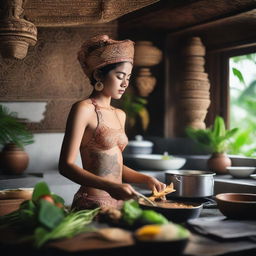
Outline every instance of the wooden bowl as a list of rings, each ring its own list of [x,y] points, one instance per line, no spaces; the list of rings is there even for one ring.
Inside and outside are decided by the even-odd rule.
[[[0,199],[0,216],[2,216],[10,213],[14,211],[18,210],[18,209],[20,205],[25,199]]]
[[[28,200],[32,198],[33,188],[20,188],[16,189],[12,189],[0,190],[0,199],[24,199]]]
[[[229,218],[234,219],[256,219],[256,194],[244,193],[223,193],[221,194],[217,194],[216,197],[217,205],[222,214]]]

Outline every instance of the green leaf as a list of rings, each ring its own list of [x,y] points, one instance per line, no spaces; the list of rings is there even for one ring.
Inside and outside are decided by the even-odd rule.
[[[127,200],[129,201],[125,201],[123,206],[121,210],[122,212],[122,220],[129,225],[133,225],[135,221],[139,218],[142,213],[142,209],[140,209],[138,202],[134,200]]]
[[[51,193],[51,195],[55,203],[60,203],[64,205],[65,202],[63,198],[58,195],[57,195],[53,193]]]
[[[218,138],[222,136],[225,136],[225,124],[223,118],[219,116],[216,116],[214,123],[213,129],[212,133],[213,137]]]
[[[39,214],[38,219],[41,224],[50,229],[52,229],[56,227],[62,220],[65,217],[64,212],[61,208],[59,208],[53,204],[43,199],[39,201]]]
[[[34,188],[32,196],[32,199],[34,202],[38,200],[41,196],[46,195],[50,195],[51,193],[51,192],[46,182],[42,181],[42,182],[37,183]]]
[[[1,133],[0,138],[0,144],[4,145],[8,143],[13,143],[17,145],[19,147],[23,149],[24,145],[30,144],[34,142],[33,138],[33,134],[26,128],[25,124],[21,123],[17,116],[17,113],[13,112],[11,112],[5,107],[1,105],[0,106],[0,129]]]
[[[239,80],[241,83],[245,84],[245,83],[242,73],[237,69],[233,67],[232,69],[234,76],[236,76]]]
[[[166,224],[170,222],[161,214],[156,212],[157,211],[151,210],[143,210],[143,211],[138,220],[144,224]]]

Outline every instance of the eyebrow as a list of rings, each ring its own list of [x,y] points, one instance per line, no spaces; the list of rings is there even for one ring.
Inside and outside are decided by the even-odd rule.
[[[120,73],[124,75],[126,75],[126,73],[121,71],[116,71],[116,73]],[[131,76],[131,74],[129,74],[126,76]]]

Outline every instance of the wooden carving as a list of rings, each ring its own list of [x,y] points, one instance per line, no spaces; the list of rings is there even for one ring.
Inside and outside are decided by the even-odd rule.
[[[205,58],[204,60],[205,52],[205,48],[200,38],[198,37],[191,37],[188,41],[184,49],[183,50],[184,62],[181,85],[180,90],[180,107],[183,124],[184,127],[189,126],[198,129],[204,129],[206,126],[204,121],[207,113],[207,110],[210,104],[210,92],[209,94],[210,85],[207,72],[205,74],[204,68]]]
[[[22,5],[24,4],[24,0],[5,0],[7,1],[2,1],[1,6],[0,32],[0,47],[1,53],[4,58],[11,58],[13,57],[19,59],[23,59],[27,54],[28,49],[29,45],[35,45],[37,41],[37,29],[34,24],[26,20],[22,17],[23,11]]]
[[[56,1],[48,0],[30,0],[27,4],[25,11],[26,17],[31,21],[38,27],[61,26],[70,26],[88,24],[106,23],[114,20],[118,18],[123,15],[144,7],[159,1],[160,0],[103,0],[60,0]]]

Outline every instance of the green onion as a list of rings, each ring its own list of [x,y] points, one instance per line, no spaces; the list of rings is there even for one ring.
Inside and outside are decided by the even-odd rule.
[[[69,238],[74,236],[80,233],[88,231],[92,231],[86,225],[92,222],[93,218],[98,214],[100,208],[95,208],[97,209],[89,210],[81,210],[76,212],[72,212],[67,215],[60,223],[60,224],[50,231],[43,227],[38,227],[35,231],[35,246],[38,248],[44,245],[47,241],[55,239],[64,238]]]

